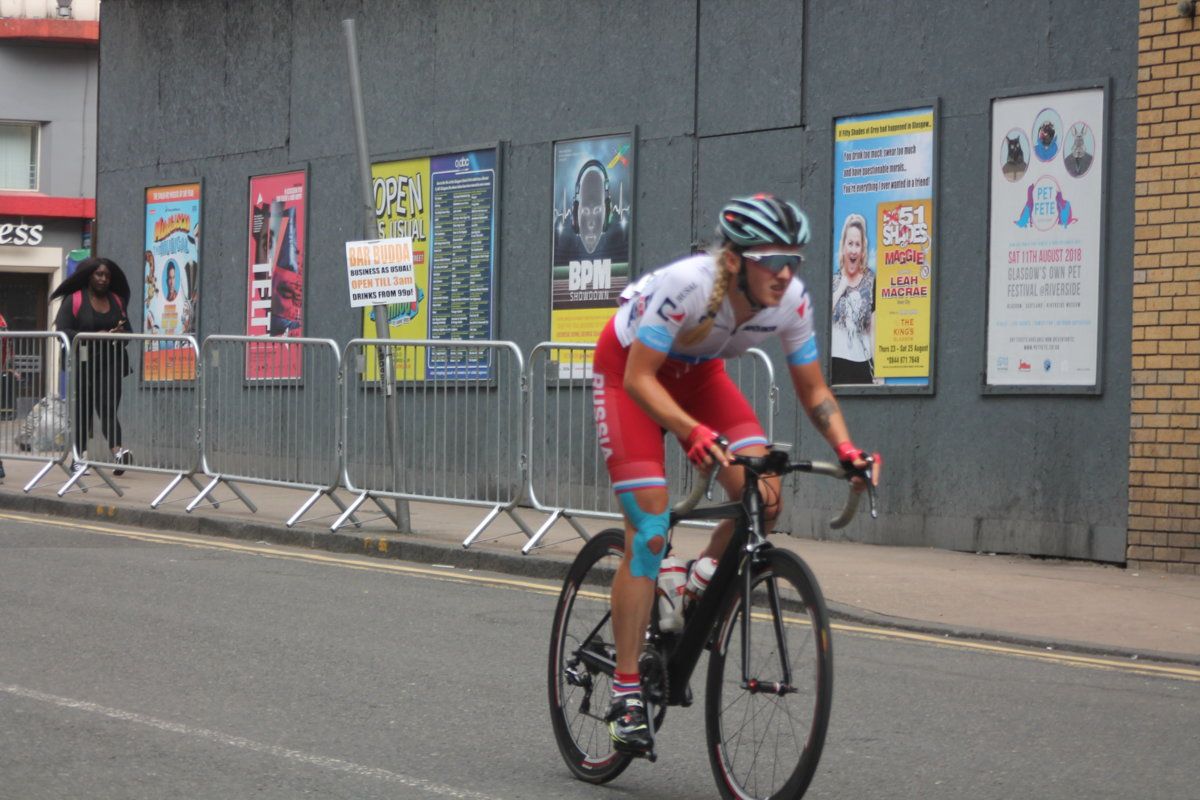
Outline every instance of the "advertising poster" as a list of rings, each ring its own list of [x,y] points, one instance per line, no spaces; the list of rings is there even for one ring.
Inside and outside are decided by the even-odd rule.
[[[603,328],[615,312],[619,296],[630,280],[634,159],[632,133],[554,142],[553,153],[553,188],[551,340],[556,342],[594,344]]]
[[[248,232],[248,282],[246,334],[251,336],[300,337],[304,336],[304,273],[306,254],[307,173],[305,169],[278,174],[257,176],[250,178]],[[277,347],[248,347],[245,375],[247,380],[294,379],[301,377],[302,347],[288,347],[284,341]]]
[[[84,260],[91,257],[92,253],[90,247],[86,247],[69,251],[66,258],[65,267],[67,276],[73,275],[79,264]]]
[[[1101,88],[993,100],[991,130],[989,276],[986,382],[989,386],[1024,387],[1070,386],[1097,387],[1099,380],[1100,303],[1105,99]]]
[[[412,258],[412,239],[407,237],[389,239],[346,242],[346,256],[348,287],[352,307],[366,307],[378,304],[410,303],[416,301],[416,286]]]
[[[926,107],[837,119],[835,124],[830,366],[830,384],[841,386],[930,386],[932,371],[935,206],[933,193],[935,153],[934,108]]]
[[[145,194],[145,225],[143,279],[143,333],[177,336],[197,335],[199,304],[201,185],[196,183],[146,188]],[[195,353],[190,347],[179,347],[174,341],[145,342],[142,363],[142,379],[148,381],[169,382],[194,380],[196,372]]]
[[[378,236],[382,239],[405,237],[411,239],[412,274],[415,284],[415,301],[387,304],[389,339],[485,340],[493,338],[496,241],[497,157],[495,148],[490,148],[373,164],[372,173]],[[394,353],[396,380],[413,381],[437,378],[483,379],[490,376],[490,356],[485,352],[452,352],[445,349],[405,348]],[[363,380],[379,380],[378,358],[367,348]],[[377,338],[373,307],[363,308],[362,336]]]

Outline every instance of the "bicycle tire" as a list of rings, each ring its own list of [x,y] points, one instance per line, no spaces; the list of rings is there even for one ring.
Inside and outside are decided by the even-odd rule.
[[[608,613],[612,576],[624,553],[626,536],[621,529],[607,529],[593,536],[576,557],[569,570],[557,603],[552,631],[548,667],[548,694],[553,730],[560,753],[573,774],[583,781],[600,784],[613,780],[627,768],[633,757],[613,750],[604,716],[609,708],[611,693],[611,676],[585,668],[585,686],[571,680],[567,669],[580,670],[579,662],[571,666],[573,653]],[[588,644],[615,658],[615,649],[610,618]]]
[[[750,666],[748,677],[761,685],[784,684],[780,649],[786,650],[791,671],[790,692],[754,691],[743,686],[741,659],[744,584],[740,578],[720,619],[717,639],[710,656],[706,689],[706,728],[710,765],[722,796],[728,800],[793,800],[803,795],[814,776],[822,750],[831,711],[833,679],[833,655],[828,613],[821,591],[809,567],[794,553],[772,548],[754,574],[751,587]],[[781,611],[783,624],[776,628],[774,607]],[[772,603],[770,586],[774,586],[778,603]]]

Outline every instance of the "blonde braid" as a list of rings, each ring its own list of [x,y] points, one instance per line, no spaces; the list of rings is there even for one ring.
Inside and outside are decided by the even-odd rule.
[[[705,313],[698,326],[680,336],[680,343],[685,346],[690,346],[699,342],[708,336],[715,322],[715,318],[726,295],[732,275],[721,263],[721,258],[716,259],[718,273],[714,280],[713,289],[708,302]]]

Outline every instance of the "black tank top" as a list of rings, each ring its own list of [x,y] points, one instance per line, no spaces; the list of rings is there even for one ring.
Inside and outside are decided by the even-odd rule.
[[[79,314],[77,316],[78,331],[87,332],[107,332],[114,328],[125,316],[115,296],[109,294],[109,312],[100,312],[93,308],[89,296],[85,291]]]

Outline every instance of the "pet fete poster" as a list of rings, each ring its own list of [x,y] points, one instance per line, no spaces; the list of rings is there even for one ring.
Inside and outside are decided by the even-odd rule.
[[[993,387],[1097,387],[1098,381],[1104,192],[1105,92],[1097,88],[993,100],[991,126],[989,275],[986,384]]]

